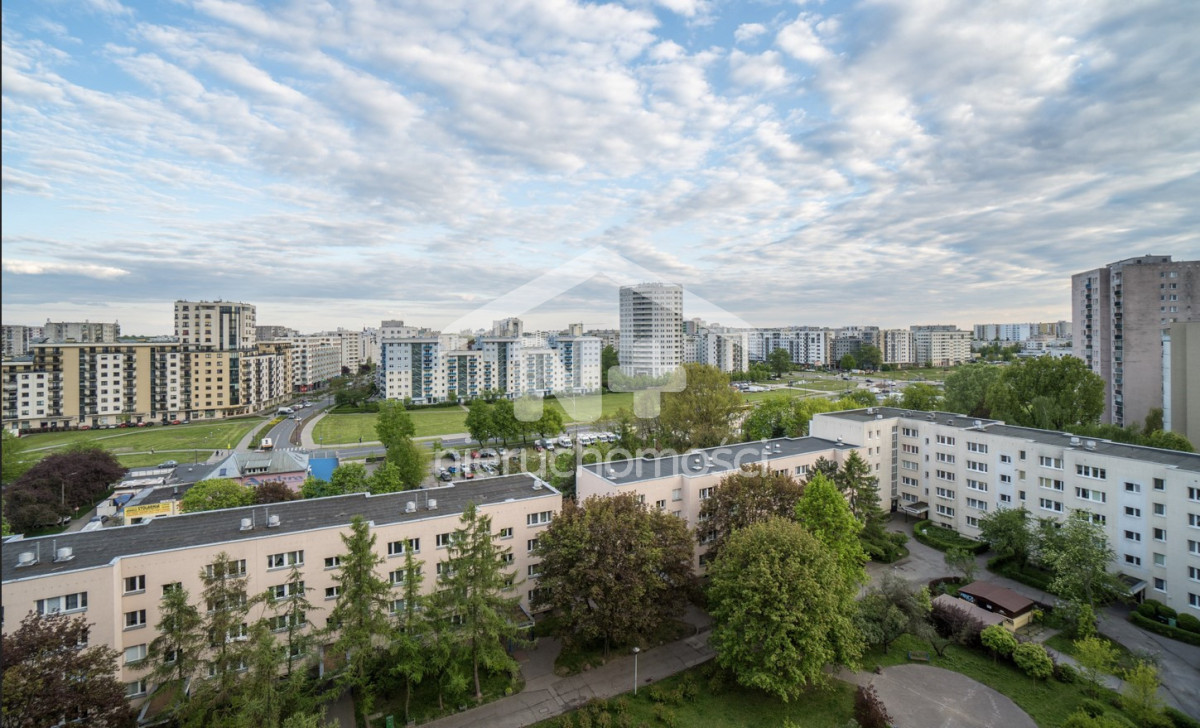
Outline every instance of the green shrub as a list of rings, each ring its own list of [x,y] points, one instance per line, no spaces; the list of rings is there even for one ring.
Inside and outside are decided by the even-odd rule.
[[[1000,625],[992,625],[983,629],[980,634],[980,640],[983,645],[994,653],[1007,657],[1011,656],[1017,645],[1017,639],[1006,629]]]
[[[1184,613],[1180,613],[1177,618],[1177,622],[1176,626],[1180,629],[1191,632],[1200,634],[1200,619],[1190,614]]]
[[[933,548],[944,551],[954,548],[960,548],[965,549],[975,554],[981,554],[989,548],[987,543],[968,538],[950,529],[935,525],[931,521],[925,520],[916,523],[913,528],[914,538],[918,541]]]
[[[1060,664],[1055,664],[1053,670],[1053,676],[1057,681],[1068,684],[1077,682],[1078,672],[1071,665],[1064,663]]]
[[[1050,572],[1032,565],[1028,564],[1023,567],[1014,559],[1001,557],[996,557],[988,561],[988,569],[993,572],[1035,588],[1048,592],[1053,576]]]
[[[1153,619],[1157,616],[1157,606],[1160,603],[1155,600],[1151,599],[1144,601],[1136,607],[1136,612],[1145,617]]]
[[[1164,716],[1173,724],[1174,728],[1200,728],[1200,721],[1191,717],[1179,710],[1171,706],[1166,706],[1163,712]]]
[[[1107,706],[1100,701],[1088,698],[1081,701],[1079,708],[1092,717],[1097,717],[1107,712]]]
[[[1171,627],[1154,619],[1148,618],[1137,612],[1132,612],[1129,618],[1134,624],[1149,631],[1193,645],[1200,646],[1200,634],[1177,627]]]
[[[1053,675],[1054,663],[1042,645],[1035,643],[1024,643],[1017,646],[1013,652],[1013,660],[1026,674],[1037,679],[1048,679]]]

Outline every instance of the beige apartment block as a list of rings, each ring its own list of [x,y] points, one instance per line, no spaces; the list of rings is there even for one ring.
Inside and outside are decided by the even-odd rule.
[[[884,407],[818,414],[810,426],[813,436],[856,444],[880,478],[881,493],[891,492],[900,509],[978,539],[980,518],[998,509],[1025,507],[1032,516],[1064,520],[1074,511],[1083,511],[1102,526],[1117,555],[1111,569],[1125,576],[1134,598],[1155,598],[1180,611],[1200,616],[1200,454],[1128,445],[947,413],[931,413]]]
[[[958,329],[951,325],[910,326],[913,337],[913,355],[917,366],[931,365],[937,367],[953,366],[972,360],[971,343],[972,332]]]
[[[165,589],[181,583],[196,604],[203,589],[201,573],[222,551],[240,566],[249,580],[249,592],[258,594],[286,584],[292,563],[300,567],[309,598],[316,608],[307,615],[309,627],[324,628],[339,588],[333,578],[345,549],[341,539],[354,515],[361,515],[370,523],[377,554],[384,560],[378,575],[396,582],[393,574],[403,567],[405,549],[411,548],[422,563],[426,593],[436,589],[439,564],[447,560],[447,546],[468,502],[492,519],[496,544],[508,550],[518,580],[513,588],[528,612],[530,592],[536,587],[537,562],[530,553],[538,537],[561,509],[562,495],[532,475],[522,474],[452,484],[437,488],[382,495],[359,494],[191,514],[91,532],[4,541],[2,555],[4,631],[14,630],[27,612],[81,614],[92,624],[91,643],[110,645],[124,656],[119,676],[138,703],[153,686],[144,684],[144,650],[156,636],[160,601]],[[251,610],[250,619],[270,616],[269,603]]]
[[[580,466],[577,470],[577,494],[581,501],[589,497],[633,493],[647,506],[670,513],[684,520],[688,527],[704,533],[704,525],[699,518],[702,505],[722,479],[746,466],[761,466],[772,472],[783,472],[802,480],[820,457],[841,464],[856,447],[842,442],[814,437],[782,438],[723,446],[657,457],[637,457],[626,460]],[[696,548],[694,567],[700,571],[706,566],[708,546],[706,540]]]
[[[1163,336],[1163,383],[1164,429],[1185,436],[1195,448],[1200,449],[1200,322],[1172,323]]]
[[[220,301],[179,301],[174,302],[175,334],[185,351],[236,351],[253,348],[257,340],[256,307],[247,303]]]

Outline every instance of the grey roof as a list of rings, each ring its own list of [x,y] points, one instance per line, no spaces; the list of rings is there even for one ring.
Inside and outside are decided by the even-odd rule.
[[[941,425],[957,427],[965,430],[974,429],[1017,439],[1114,457],[1143,461],[1194,472],[1200,472],[1200,454],[1114,442],[1099,438],[1073,435],[1069,433],[1005,424],[1002,420],[974,418],[960,413],[915,411],[891,407],[873,407],[861,409],[822,413],[816,416],[867,422],[881,416],[885,419],[899,417],[920,421],[931,421]],[[1088,448],[1086,443],[1094,443],[1094,447]],[[1073,443],[1073,438],[1077,438],[1079,443]]]
[[[27,539],[12,537],[3,543],[0,565],[4,583],[105,566],[120,557],[235,542],[326,528],[346,527],[354,516],[361,515],[377,526],[461,513],[469,502],[485,505],[520,499],[553,498],[555,503],[547,503],[548,510],[561,499],[558,492],[529,473],[450,483],[440,487],[389,494],[373,495],[363,493],[223,510],[152,519],[142,524]],[[40,545],[40,559],[36,565],[16,567],[21,552],[37,552]],[[55,547],[73,549],[74,559],[55,563],[52,557]],[[240,520],[253,517],[255,526],[249,531],[240,531]],[[266,528],[267,513],[279,516],[280,526]],[[418,505],[414,512],[406,514],[406,504],[411,501]],[[435,498],[437,509],[431,512],[427,504]]]
[[[743,465],[768,462],[774,459],[833,449],[855,449],[855,445],[815,437],[785,438],[739,443],[692,451],[685,454],[654,458],[636,458],[582,466],[587,470],[617,485],[679,475],[694,477],[711,473],[731,471]]]

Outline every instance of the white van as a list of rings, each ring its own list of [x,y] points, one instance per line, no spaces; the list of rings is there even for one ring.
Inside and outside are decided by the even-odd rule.
[[[294,413],[294,409],[290,407],[282,407],[277,410],[277,414],[282,415],[291,415]]]

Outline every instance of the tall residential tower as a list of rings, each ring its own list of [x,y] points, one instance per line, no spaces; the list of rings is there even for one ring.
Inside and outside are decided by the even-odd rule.
[[[620,338],[619,363],[622,371],[628,375],[646,375],[657,377],[671,373],[681,365],[683,358],[683,290],[681,286],[661,283],[645,283],[622,287],[619,292],[620,308]]]

